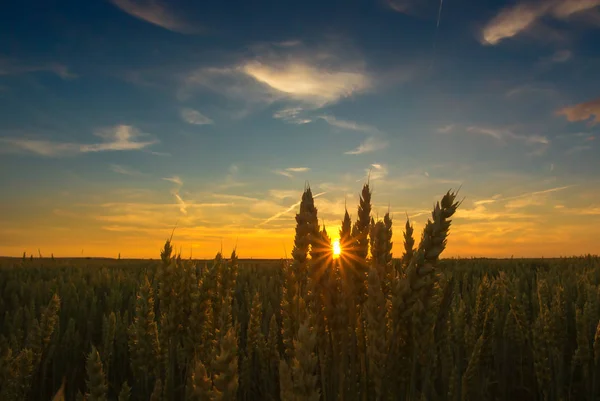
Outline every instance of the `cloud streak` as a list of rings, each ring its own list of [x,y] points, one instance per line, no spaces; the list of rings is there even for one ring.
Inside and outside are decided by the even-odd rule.
[[[24,64],[17,61],[3,58],[0,58],[0,76],[5,75],[17,75],[35,72],[51,72],[65,80],[77,78],[76,74],[72,73],[66,65],[59,63]]]
[[[290,108],[286,108],[278,111],[273,114],[273,118],[282,120],[287,123],[298,124],[306,124],[312,122],[312,119],[305,117],[300,116],[304,110],[300,107],[292,107]]]
[[[163,180],[171,182],[176,184],[180,186],[184,185],[183,184],[182,180],[177,176],[173,176],[171,177],[167,177],[163,178]]]
[[[184,99],[190,96],[196,89],[207,89],[223,96],[234,102],[243,104],[243,109],[239,114],[244,116],[254,109],[264,107],[275,102],[286,102],[285,106],[275,113],[272,117],[294,124],[306,124],[314,119],[305,116],[305,112],[319,109],[373,88],[373,78],[365,71],[363,58],[338,43],[333,45],[329,43],[309,48],[300,41],[291,45],[283,46],[271,44],[250,46],[251,54],[240,55],[238,60],[227,65],[200,68],[192,71],[184,76],[178,97]]]
[[[338,128],[355,131],[367,133],[380,133],[380,131],[375,127],[363,124],[348,120],[337,119],[336,117],[329,115],[323,115],[318,117],[325,121],[330,125]]]
[[[279,212],[258,224],[258,226],[261,226],[267,224],[272,221],[292,211],[292,210],[300,205],[301,201],[299,201],[284,210],[280,212]],[[326,192],[322,192],[317,194],[313,195],[313,199],[315,199],[325,194],[326,194]]]
[[[26,152],[49,157],[53,157],[85,153],[92,153],[108,151],[128,151],[141,150],[159,142],[155,139],[141,140],[148,135],[140,133],[137,128],[127,125],[119,125],[114,127],[102,130],[95,133],[95,135],[103,139],[103,142],[89,144],[67,143],[56,142],[45,140],[41,140],[21,138],[0,138],[0,143],[7,145],[5,150],[9,152]]]
[[[340,69],[330,69],[320,68],[304,60],[270,62],[250,61],[244,63],[240,68],[242,72],[275,91],[293,99],[301,101],[317,107],[321,107],[328,104],[334,103],[343,98],[350,97],[353,93],[363,91],[370,86],[370,80],[364,73]]]
[[[116,172],[114,173],[130,176],[141,176],[144,174],[139,171],[131,169],[125,166],[114,164],[109,165],[111,171]]]
[[[288,167],[290,168],[280,169],[274,170],[273,173],[284,176],[290,178],[294,178],[294,174],[298,173],[302,173],[310,171],[310,168],[306,167]]]
[[[481,40],[484,45],[497,45],[502,41],[516,36],[520,34],[533,26],[542,18],[547,17],[561,20],[565,20],[574,15],[584,11],[592,9],[600,5],[600,0],[545,0],[541,1],[533,1],[523,2],[504,9],[485,25],[481,33]]]
[[[177,16],[163,4],[158,0],[110,0],[114,5],[126,13],[134,17],[147,22],[171,31],[186,34],[190,34],[197,33],[198,29]]]
[[[507,140],[516,140],[524,142],[533,145],[548,145],[550,142],[547,137],[539,135],[523,135],[517,134],[509,130],[484,127],[471,126],[467,128],[467,132],[491,137],[503,142]]]
[[[207,125],[214,124],[213,120],[196,110],[188,108],[181,109],[181,116],[183,120],[189,124],[194,125]]]
[[[388,142],[377,137],[372,136],[367,138],[356,148],[352,150],[345,152],[345,154],[350,155],[358,155],[367,153],[371,153],[385,148],[388,146]]]

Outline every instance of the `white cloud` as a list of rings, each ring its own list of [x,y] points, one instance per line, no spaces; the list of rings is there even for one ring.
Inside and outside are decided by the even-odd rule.
[[[177,192],[174,192],[173,194],[176,199],[179,206],[179,209],[182,214],[186,215],[187,213],[187,209],[188,205],[186,203]]]
[[[85,145],[81,145],[81,152],[95,152],[111,150],[113,151],[134,150],[142,149],[157,142],[156,140],[142,141],[137,141],[134,139],[144,136],[135,127],[124,125],[120,125],[112,128],[102,130],[95,133],[95,134],[106,141],[102,143]]]
[[[370,80],[365,74],[359,71],[352,71],[340,69],[330,69],[320,68],[303,60],[286,60],[273,63],[254,61],[248,61],[241,66],[241,70],[247,75],[277,91],[293,99],[302,101],[315,106],[319,107],[336,102],[341,99],[350,96],[354,93],[363,91],[370,86]]]
[[[277,101],[287,101],[286,107],[275,113],[274,117],[289,122],[299,124],[309,122],[301,113],[306,110],[314,110],[337,102],[352,95],[363,92],[372,87],[373,81],[365,70],[362,58],[345,44],[326,42],[310,48],[299,42],[291,46],[267,45],[263,44],[250,46],[251,55],[245,54],[240,56],[239,60],[228,65],[198,69],[185,76],[180,89],[179,98],[184,99],[199,87],[211,90],[228,98],[233,102],[243,104],[242,115]]]
[[[180,190],[183,185],[183,182],[179,176],[174,176],[170,177],[165,177],[161,179],[171,182],[177,185],[170,192],[175,198],[177,204],[181,213],[187,216],[187,210],[189,206],[188,202],[184,201],[180,194]]]
[[[330,125],[339,128],[356,131],[368,133],[381,133],[377,128],[367,125],[348,120],[342,120],[330,115],[319,116],[319,118],[325,121]]]
[[[181,109],[181,116],[183,120],[190,124],[195,125],[201,125],[214,124],[213,120],[199,112],[199,111],[188,108]]]
[[[193,26],[177,16],[163,4],[158,0],[111,0],[112,3],[126,13],[131,15],[137,18],[171,31],[188,34],[195,33],[198,31],[197,27]]]
[[[388,146],[388,142],[376,137],[369,137],[363,141],[356,149],[349,151],[345,152],[345,154],[352,155],[357,155],[361,154],[374,152],[383,149]]]
[[[545,0],[533,2],[532,1],[520,3],[504,9],[490,21],[486,25],[482,31],[482,44],[495,45],[506,39],[516,36],[535,25],[542,17],[553,17],[557,19],[564,20],[580,12],[592,9],[600,5],[600,0]]]
[[[509,139],[522,141],[530,144],[545,145],[549,145],[549,140],[544,136],[539,135],[535,134],[531,135],[523,135],[517,134],[509,130],[504,129],[500,129],[485,127],[480,127],[472,126],[467,128],[467,131],[471,133],[489,136],[494,138],[500,141],[504,141]]]
[[[278,169],[274,170],[273,169],[273,173],[284,176],[289,178],[293,178],[294,176],[292,173],[284,170]]]
[[[109,166],[111,170],[112,171],[119,174],[131,176],[140,176],[144,174],[136,170],[131,169],[125,166],[114,164],[112,164]]]
[[[158,140],[149,138],[145,141],[141,140],[142,137],[148,137],[148,134],[142,134],[139,130],[132,126],[124,125],[119,125],[111,128],[100,130],[94,134],[105,140],[103,142],[90,144],[65,143],[42,140],[18,138],[0,138],[0,142],[7,144],[6,151],[13,152],[24,151],[44,156],[57,156],[81,153],[89,153],[107,151],[124,151],[141,150],[158,142]]]
[[[169,181],[178,185],[181,186],[183,185],[183,183],[179,176],[174,176],[170,177],[166,177],[162,179],[168,181]]]
[[[288,167],[290,168],[281,169],[277,169],[272,172],[289,178],[294,178],[294,174],[297,173],[301,173],[310,171],[310,168],[306,167]]]
[[[304,110],[300,107],[292,107],[290,108],[282,109],[273,114],[273,118],[282,120],[288,123],[299,124],[304,124],[312,122],[312,119],[300,116]]]
[[[387,167],[381,164],[373,164],[370,166],[372,167],[365,170],[367,175],[370,179],[371,180],[377,180],[385,178],[388,174],[388,170]]]

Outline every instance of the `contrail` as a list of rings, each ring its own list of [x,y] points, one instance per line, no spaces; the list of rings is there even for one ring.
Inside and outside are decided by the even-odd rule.
[[[436,28],[434,34],[433,47],[432,58],[430,66],[430,72],[433,67],[435,60],[436,47],[437,37],[441,20],[441,16],[443,7],[443,0],[440,0],[440,6],[439,6],[437,19]]]
[[[438,29],[440,24],[442,10],[443,4],[443,0],[440,0],[440,4],[438,13],[437,24],[436,29]]]
[[[270,222],[271,221],[279,217],[288,213],[301,204],[301,201],[299,201],[292,205],[288,208],[276,214],[262,222],[257,225],[260,226]],[[327,192],[322,192],[315,195],[313,195],[313,199],[323,195]]]

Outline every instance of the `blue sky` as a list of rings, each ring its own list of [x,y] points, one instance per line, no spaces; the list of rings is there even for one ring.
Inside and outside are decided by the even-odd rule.
[[[281,257],[292,246],[295,209],[307,179],[317,197],[317,208],[334,238],[346,203],[354,216],[360,188],[370,170],[376,215],[392,211],[399,235],[407,213],[419,232],[433,204],[450,188],[460,188],[465,199],[456,219],[446,256],[553,256],[600,252],[596,239],[600,233],[600,165],[598,144],[600,113],[600,0],[491,1],[483,2],[388,0],[280,2],[119,0],[63,1],[51,7],[42,2],[22,1],[3,6],[0,23],[0,254],[11,255],[41,251],[61,255],[154,257],[177,221],[176,242],[183,252],[209,258],[221,247],[237,246],[242,257]]]

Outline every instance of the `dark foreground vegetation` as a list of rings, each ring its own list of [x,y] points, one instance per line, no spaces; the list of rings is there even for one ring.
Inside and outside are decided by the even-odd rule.
[[[381,221],[372,220],[368,185],[364,187],[354,225],[346,212],[340,234],[343,251],[341,258],[333,260],[327,232],[320,229],[310,188],[304,194],[297,218],[295,244],[290,261],[240,262],[234,251],[228,259],[219,254],[209,263],[180,259],[168,240],[158,261],[15,259],[3,261],[0,270],[0,400],[230,400],[251,401],[510,400],[596,400],[600,395],[600,258],[588,257],[548,260],[439,260],[457,204],[454,193],[448,193],[435,208],[417,247],[409,221],[403,228],[404,253],[397,260],[392,258],[392,221],[388,215]]]

